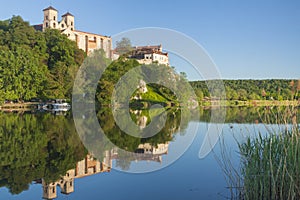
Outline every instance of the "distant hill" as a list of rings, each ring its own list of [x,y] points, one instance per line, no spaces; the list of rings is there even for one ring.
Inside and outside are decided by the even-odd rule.
[[[223,80],[224,85],[226,93],[226,99],[229,100],[242,100],[240,101],[247,100],[287,100],[298,99],[300,96],[299,92],[300,88],[300,80],[295,80],[289,79],[291,80],[281,79],[269,79],[267,80]],[[210,95],[205,81],[193,81],[189,83],[194,89],[196,94],[199,98],[201,100],[206,97],[210,97]]]

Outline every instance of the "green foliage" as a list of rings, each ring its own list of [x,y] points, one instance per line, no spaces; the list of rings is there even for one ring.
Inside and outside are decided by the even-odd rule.
[[[122,55],[126,54],[133,50],[131,42],[129,38],[123,37],[120,41],[116,41],[116,49],[119,54]]]
[[[26,46],[24,47],[17,47],[13,50],[0,50],[0,77],[2,84],[2,91],[7,99],[22,99],[27,100],[38,95],[44,88],[44,84],[47,78],[45,72],[47,71],[47,67],[44,65],[40,65],[39,60],[35,55],[33,51]]]
[[[185,124],[181,124],[181,114],[182,110],[178,109],[179,110],[171,110],[167,111],[167,118],[166,123],[160,132],[156,134],[153,137],[143,138],[134,137],[124,132],[119,128],[115,122],[114,117],[110,109],[101,109],[98,113],[98,119],[101,126],[105,134],[109,139],[113,143],[118,147],[122,149],[126,149],[128,151],[134,152],[137,148],[139,144],[148,143],[155,145],[168,142],[172,140],[173,138],[172,134],[179,130],[180,127],[183,131],[187,127],[187,123]],[[145,116],[148,122],[152,121],[151,120],[146,110],[141,111],[137,114],[131,111],[131,117],[134,121],[137,125],[139,120],[140,119]],[[161,117],[159,113],[155,116],[154,116],[152,112],[151,117],[159,117]]]
[[[188,101],[191,97],[191,92],[188,88],[188,82],[174,71],[174,69],[168,66],[164,65],[155,64],[155,63],[147,65],[140,65],[136,60],[132,59],[128,59],[121,57],[117,60],[112,62],[105,70],[99,82],[96,95],[97,95],[97,100],[103,105],[109,105],[111,102],[111,98],[114,87],[118,84],[119,89],[117,96],[126,97],[126,99],[130,99],[137,95],[142,98],[137,101],[146,103],[149,102],[161,103],[172,102],[178,103],[180,99],[184,103]],[[148,82],[147,87],[150,90],[146,93],[136,94],[140,91],[132,91],[132,94],[128,94],[128,88],[140,86],[138,82],[142,80]],[[177,91],[177,97],[173,91]],[[130,71],[130,76],[126,73]],[[117,102],[121,104],[125,102],[123,102]],[[132,100],[131,103],[132,103],[136,100]]]
[[[154,91],[155,87],[153,90],[153,88],[149,86],[148,88],[147,86],[148,91],[146,93],[142,93],[141,96],[143,101],[154,102],[165,102],[168,100],[162,96],[158,93]]]
[[[248,100],[288,100],[299,99],[300,95],[299,93],[300,87],[300,80],[289,80],[273,79],[268,80],[223,80],[225,88],[226,94],[226,100],[239,100],[243,101]],[[207,87],[207,83],[211,81],[194,81],[190,82],[195,91],[201,90],[205,97],[211,97],[210,92]]]
[[[244,199],[300,199],[300,158],[299,156],[300,152],[299,133],[298,127],[297,130],[291,131],[277,135],[273,135],[266,137],[262,137],[261,135],[253,140],[248,138],[247,142],[241,144],[240,149],[242,157],[242,174],[244,182],[243,191]]]
[[[97,96],[97,100],[103,105],[109,105],[111,102],[111,98],[114,87],[122,76],[131,69],[140,65],[139,64],[136,60],[131,59],[127,60],[127,59],[120,58],[117,60],[112,62],[105,70],[100,80],[99,81],[99,85],[98,85],[96,94]]]
[[[290,108],[285,106],[277,107],[267,107],[261,106],[263,107],[256,107],[242,106],[240,107],[227,107],[226,112],[225,120],[224,123],[262,123],[264,122],[268,124],[277,124],[279,119],[280,120],[286,115],[282,114],[286,112]],[[200,121],[206,122],[210,122],[211,114],[211,109],[200,108],[200,116]],[[300,119],[300,115],[299,108],[294,109],[299,111],[295,113],[294,114],[297,119]],[[193,119],[195,120],[199,120],[199,119]]]
[[[74,168],[76,163],[85,157],[86,151],[77,135],[73,121],[69,116],[56,116],[49,114],[34,115],[32,114],[6,114],[0,113],[0,187],[4,186],[9,188],[10,192],[13,194],[17,194],[28,189],[31,182],[38,179],[43,178],[47,181],[56,181],[60,176],[65,174],[67,170]]]
[[[0,100],[9,99],[28,100],[32,98],[70,98],[73,81],[76,73],[84,58],[84,52],[78,49],[75,42],[69,40],[66,36],[61,34],[58,30],[48,30],[45,32],[38,32],[19,16],[15,16],[10,19],[5,21],[0,21]]]

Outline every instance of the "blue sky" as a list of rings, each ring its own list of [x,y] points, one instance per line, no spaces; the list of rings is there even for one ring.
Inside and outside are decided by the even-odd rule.
[[[173,29],[189,36],[202,45],[216,64],[223,78],[228,79],[238,79],[291,78],[300,79],[300,1],[230,1],[213,0],[197,1],[162,1],[154,0],[150,1],[134,0],[125,1],[121,0],[110,1],[94,0],[77,1],[71,0],[11,0],[1,4],[0,11],[0,20],[8,19],[13,15],[20,15],[32,24],[40,24],[43,19],[42,9],[51,5],[59,11],[61,15],[68,11],[75,15],[75,29],[107,35],[113,35],[129,29],[145,27],[159,27]],[[191,79],[193,75],[187,67],[183,67],[184,62],[172,63],[181,71],[186,71]]]

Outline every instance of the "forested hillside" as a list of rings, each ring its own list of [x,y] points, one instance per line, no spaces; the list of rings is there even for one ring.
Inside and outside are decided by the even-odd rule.
[[[223,80],[226,92],[226,99],[229,100],[242,100],[240,101],[247,100],[288,100],[297,99],[300,97],[299,93],[300,89],[300,80],[290,80],[272,79],[269,80]],[[201,100],[205,97],[210,97],[210,95],[205,81],[194,81],[190,82],[200,100]]]
[[[33,98],[45,99],[54,98],[71,98],[72,89],[75,76],[86,55],[82,50],[78,49],[76,43],[70,40],[64,35],[57,30],[49,29],[44,32],[37,31],[19,16],[15,16],[8,20],[0,21],[0,103],[5,99],[14,100],[29,100]],[[300,81],[296,80],[283,80],[274,79],[270,80],[224,80],[227,100],[290,100],[299,98]],[[136,61],[119,59],[111,64],[104,74],[97,90],[97,98],[100,103],[109,103],[111,99],[107,97],[112,93],[114,85],[127,71],[139,65]],[[150,94],[144,95],[144,99],[148,101],[174,101],[174,95],[166,88],[153,84],[149,86],[150,88]],[[191,84],[200,100],[211,97],[206,85],[206,81],[193,81]],[[165,78],[165,73],[162,72],[162,77]],[[167,72],[172,68],[165,68]],[[158,67],[154,65],[148,67]]]
[[[48,98],[70,98],[75,75],[78,69],[85,57],[85,53],[77,48],[76,42],[71,41],[57,30],[50,29],[43,32],[37,31],[26,22],[19,16],[15,16],[8,20],[0,21],[0,100],[8,99],[13,100],[29,100],[33,98],[47,99]]]

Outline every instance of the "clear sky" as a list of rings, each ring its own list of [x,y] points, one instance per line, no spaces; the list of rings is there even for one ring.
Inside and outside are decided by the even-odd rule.
[[[140,0],[116,0],[112,1],[94,0],[75,1],[71,0],[11,0],[7,1],[1,0],[0,15],[1,20],[9,18],[13,15],[19,15],[32,24],[40,24],[43,19],[43,9],[51,5],[57,9],[61,15],[68,11],[75,15],[75,28],[79,30],[107,35],[113,35],[129,29],[145,27],[159,27],[173,29],[188,35],[201,44],[215,62],[223,78],[228,79],[237,79],[291,78],[300,79],[300,1],[255,0],[245,1],[197,0],[193,1],[159,0],[146,1]],[[192,80],[192,75],[187,71]]]

